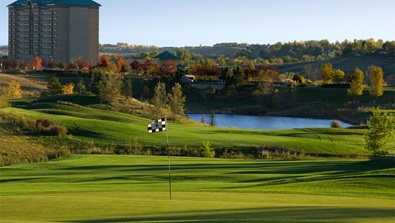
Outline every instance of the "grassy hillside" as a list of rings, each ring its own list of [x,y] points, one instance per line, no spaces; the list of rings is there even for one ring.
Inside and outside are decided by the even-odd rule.
[[[390,57],[377,55],[363,55],[359,56],[349,55],[341,55],[343,56],[338,56],[328,60],[322,61],[313,62],[295,63],[286,64],[278,66],[280,73],[289,72],[298,72],[302,74],[304,73],[304,67],[307,65],[311,65],[312,67],[320,69],[321,65],[324,63],[330,63],[333,65],[333,69],[340,69],[345,72],[353,72],[355,69],[357,67],[363,71],[366,71],[369,66],[373,65],[381,67],[383,70],[384,76],[385,78],[391,75],[395,75],[395,66],[394,57]]]
[[[332,155],[365,155],[368,153],[363,148],[363,135],[366,130],[350,129],[300,129],[278,130],[246,130],[227,128],[221,128],[190,124],[185,124],[169,122],[169,139],[171,147],[177,147],[200,148],[203,141],[210,141],[216,149],[274,147],[285,148],[292,151],[304,151],[311,154]],[[121,113],[98,109],[80,106],[75,106],[53,103],[40,103],[21,108],[10,108],[2,109],[2,111],[9,112],[22,115],[52,119],[57,122],[67,127],[72,135],[74,141],[93,142],[106,147],[123,147],[135,139],[143,146],[147,148],[152,148],[165,147],[166,143],[166,133],[160,133],[151,135],[147,133],[147,126],[152,120]],[[394,154],[395,142],[392,142],[387,148],[393,148],[389,151]]]
[[[2,223],[29,222],[207,222],[354,222],[384,223],[393,222],[394,214],[394,159],[364,161],[255,161],[171,157],[172,173],[172,200],[169,199],[167,164],[167,157],[127,156],[75,156],[61,161],[13,166],[1,168],[0,214]]]
[[[16,81],[20,83],[21,85],[22,94],[25,96],[29,96],[38,97],[41,93],[43,90],[47,88],[47,82],[43,79],[39,80],[35,80],[31,79],[29,75],[12,75],[4,74],[0,73],[0,88],[8,86],[8,84],[12,81]]]

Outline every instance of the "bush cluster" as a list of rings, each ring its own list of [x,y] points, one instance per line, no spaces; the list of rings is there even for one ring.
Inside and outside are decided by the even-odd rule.
[[[32,134],[39,134],[53,136],[63,136],[67,134],[68,130],[67,128],[47,119],[38,119],[30,118],[25,116],[21,116],[9,113],[0,112],[0,119],[5,126],[7,128],[14,131],[20,132],[24,132]]]

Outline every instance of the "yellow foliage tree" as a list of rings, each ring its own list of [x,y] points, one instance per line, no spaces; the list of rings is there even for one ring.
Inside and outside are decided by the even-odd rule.
[[[11,98],[21,98],[22,96],[21,90],[21,86],[19,82],[15,81],[11,81],[8,85],[8,87],[7,91],[8,95],[7,96]]]
[[[74,84],[72,83],[68,83],[70,84],[65,85],[63,90],[65,95],[73,94],[74,90]]]
[[[383,77],[383,72],[381,67],[375,66],[370,66],[368,69],[370,81],[370,95],[375,97],[379,97],[383,95],[383,86],[384,82]]]
[[[348,88],[348,95],[351,95],[355,97],[361,95],[363,95],[363,89],[364,75],[363,71],[358,68],[356,68],[352,76],[351,86],[349,90]]]

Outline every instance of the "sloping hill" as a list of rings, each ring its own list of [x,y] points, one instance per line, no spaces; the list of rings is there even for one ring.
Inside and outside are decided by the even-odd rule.
[[[362,136],[365,130],[355,129],[304,129],[270,130],[261,131],[225,128],[217,128],[192,124],[185,124],[170,122],[169,138],[171,139],[171,145],[180,148],[187,144],[189,148],[199,148],[203,141],[210,141],[214,148],[238,148],[242,149],[247,148],[269,147],[278,148],[286,148],[291,151],[304,151],[309,154],[356,155],[366,155],[367,153],[362,146]],[[70,106],[56,103],[39,103],[23,108],[7,108],[2,111],[32,117],[47,118],[67,127],[73,136],[73,140],[89,142],[93,141],[105,147],[109,145],[121,147],[131,139],[135,138],[143,146],[149,148],[166,147],[166,134],[159,134],[154,137],[147,133],[147,126],[152,120],[121,113],[85,107],[80,107]]]
[[[373,65],[378,66],[382,68],[384,73],[384,77],[386,78],[391,75],[395,75],[395,58],[386,56],[374,55],[363,55],[359,56],[349,55],[343,55],[327,60],[323,61],[311,62],[298,63],[279,65],[278,67],[281,73],[286,72],[296,72],[303,73],[303,70],[306,65],[310,65],[314,68],[320,69],[321,65],[324,63],[330,63],[333,65],[333,69],[340,69],[345,72],[353,72],[355,69],[357,67],[363,71],[366,71],[369,66]]]
[[[43,90],[47,89],[47,82],[41,81],[37,81],[27,76],[21,75],[12,75],[0,73],[0,88],[7,86],[11,81],[16,81],[20,83],[21,84],[22,94],[25,96],[39,96]]]

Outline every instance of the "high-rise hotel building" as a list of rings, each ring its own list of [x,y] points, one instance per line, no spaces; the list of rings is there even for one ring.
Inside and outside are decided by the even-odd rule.
[[[9,10],[9,56],[18,60],[31,60],[34,56],[39,56],[44,59],[52,59],[59,62],[69,62],[73,59],[81,57],[93,63],[97,61],[98,56],[99,34],[99,8],[101,5],[91,0],[19,0],[7,6]]]

